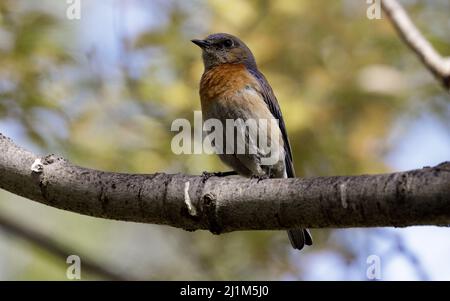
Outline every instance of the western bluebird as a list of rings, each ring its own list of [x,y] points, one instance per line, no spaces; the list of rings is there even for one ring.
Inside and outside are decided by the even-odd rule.
[[[252,176],[278,178],[295,177],[291,150],[285,125],[279,105],[271,87],[262,73],[258,70],[254,56],[248,47],[238,38],[229,34],[221,33],[209,35],[205,40],[191,40],[202,49],[202,56],[205,69],[200,82],[200,97],[204,121],[211,119],[217,119],[224,123],[227,119],[236,120],[277,120],[275,132],[279,138],[278,140],[267,136],[265,141],[269,141],[278,146],[279,151],[277,159],[273,164],[267,165],[262,164],[263,151],[257,142],[261,137],[257,139],[247,139],[245,143],[248,149],[257,149],[254,153],[249,152],[243,153],[223,151],[219,153],[221,160],[241,175],[248,177]],[[312,245],[312,238],[310,232],[306,229],[293,229],[288,231],[288,235],[293,248],[300,250],[306,245]],[[236,139],[230,139],[224,130],[225,146],[232,141],[234,145]]]

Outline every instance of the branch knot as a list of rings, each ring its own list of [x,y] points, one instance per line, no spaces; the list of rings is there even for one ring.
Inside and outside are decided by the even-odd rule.
[[[209,192],[202,196],[203,211],[206,216],[208,225],[208,230],[209,228],[210,232],[214,234],[218,234],[222,233],[222,226],[221,226],[219,221],[219,217],[217,213],[217,198],[213,193]]]

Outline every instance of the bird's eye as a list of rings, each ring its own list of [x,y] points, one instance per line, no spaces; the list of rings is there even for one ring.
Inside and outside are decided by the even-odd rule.
[[[223,46],[227,48],[229,48],[233,46],[233,41],[229,39],[228,39],[224,41],[223,42]]]

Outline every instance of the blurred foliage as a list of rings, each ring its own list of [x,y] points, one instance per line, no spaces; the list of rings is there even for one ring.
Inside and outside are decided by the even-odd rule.
[[[386,138],[398,121],[408,122],[425,111],[450,121],[449,97],[399,38],[388,21],[366,19],[366,1],[347,0],[219,1],[124,1],[82,2],[82,20],[66,20],[64,2],[44,1],[39,7],[32,1],[2,0],[0,6],[0,127],[12,128],[35,149],[44,152],[58,152],[78,164],[95,168],[133,173],[172,172],[196,173],[226,169],[215,156],[199,155],[176,156],[170,150],[170,124],[176,118],[193,119],[193,110],[199,110],[198,84],[203,68],[198,48],[190,43],[190,39],[203,37],[213,32],[229,32],[246,41],[255,54],[259,67],[269,80],[280,102],[292,144],[297,176],[308,176],[371,173],[388,171],[383,158],[396,143]],[[362,230],[366,235],[354,245],[346,243],[351,232],[314,230],[315,246],[300,254],[292,251],[284,232],[254,232],[232,233],[217,237],[205,232],[189,233],[168,227],[105,221],[62,212],[2,193],[0,207],[42,228],[47,232],[144,279],[308,279],[308,262],[314,255],[330,252],[341,258],[345,269],[365,256],[370,248],[372,230]],[[450,53],[448,26],[449,1],[415,2],[406,7],[419,26],[441,53]],[[0,272],[0,279],[64,279],[65,263],[54,262],[51,269],[43,268],[43,263],[52,261],[32,249],[26,249],[21,258],[28,258],[27,265],[10,263],[9,268]],[[359,275],[350,277],[365,279],[365,269]],[[13,263],[22,261],[14,256]],[[16,244],[10,248],[23,248]],[[56,265],[61,272],[53,271]]]

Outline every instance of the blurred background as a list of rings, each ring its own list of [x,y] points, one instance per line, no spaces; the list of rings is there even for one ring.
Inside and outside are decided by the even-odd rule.
[[[269,80],[279,100],[292,144],[297,175],[301,177],[391,172],[431,166],[450,159],[450,97],[398,37],[388,20],[368,20],[366,1],[350,0],[209,1],[81,0],[81,19],[69,20],[65,14],[69,5],[64,1],[1,0],[0,5],[0,132],[10,137],[18,144],[40,154],[58,153],[78,165],[104,170],[133,173],[176,172],[199,174],[203,171],[228,170],[214,155],[175,155],[170,151],[171,123],[175,118],[193,119],[193,110],[200,110],[198,87],[203,68],[199,49],[189,41],[216,32],[227,32],[238,36],[247,43],[255,55],[260,69]],[[189,232],[165,226],[130,223],[93,218],[48,207],[0,190],[0,212],[17,223],[36,230],[67,246],[71,254],[82,253],[112,270],[138,279],[161,280],[367,280],[368,256],[380,256],[382,280],[450,280],[450,229],[443,227],[312,229],[315,245],[299,253],[291,248],[284,231],[239,232],[216,236],[205,231]],[[7,232],[0,226],[0,280],[65,280],[67,265],[64,258],[56,257],[31,243]],[[450,55],[450,2],[446,0],[402,1],[413,20],[441,54]],[[97,275],[83,272],[82,256],[82,279],[104,279]]]

